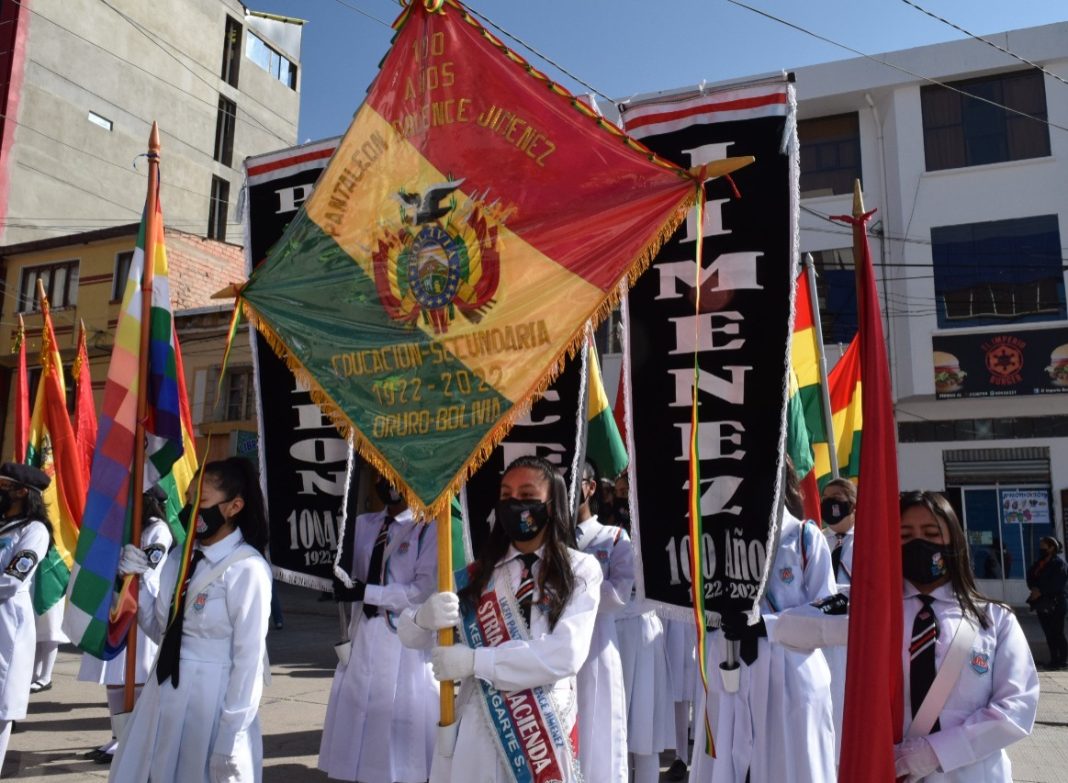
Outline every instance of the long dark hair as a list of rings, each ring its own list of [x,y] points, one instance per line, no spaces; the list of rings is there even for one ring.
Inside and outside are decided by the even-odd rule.
[[[540,592],[547,604],[550,628],[555,627],[574,590],[574,574],[571,567],[567,543],[571,534],[569,527],[569,514],[560,514],[560,508],[567,508],[566,485],[555,483],[557,475],[552,465],[542,458],[531,456],[522,456],[513,461],[504,471],[504,475],[517,468],[531,468],[541,473],[549,486],[549,516],[544,543],[544,553],[538,579]],[[497,564],[508,550],[510,542],[499,521],[491,530],[479,553],[472,570],[471,582],[458,594],[462,600],[476,606]],[[562,499],[558,497],[560,485],[565,488]]]
[[[963,613],[974,617],[984,629],[988,628],[989,618],[985,609],[980,610],[980,604],[996,603],[1003,606],[1007,605],[987,597],[978,590],[970,557],[970,550],[955,510],[941,493],[915,490],[902,493],[900,497],[900,512],[902,516],[910,508],[921,506],[925,508],[936,518],[944,522],[949,535],[948,547],[945,552],[946,572]]]
[[[234,518],[234,525],[240,529],[245,541],[265,556],[268,542],[268,527],[265,514],[265,508],[259,484],[259,478],[253,463],[243,457],[230,457],[226,459],[208,463],[204,468],[205,480],[209,480],[230,500],[240,496],[244,502],[243,507]]]
[[[48,532],[49,542],[49,548],[54,544],[54,533],[52,523],[49,517],[42,492],[31,487],[26,487],[27,492],[23,500],[23,515],[27,521],[35,520],[41,522],[46,528]]]

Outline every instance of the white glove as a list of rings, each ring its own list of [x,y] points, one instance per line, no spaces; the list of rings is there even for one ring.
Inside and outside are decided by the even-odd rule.
[[[414,618],[415,623],[424,630],[433,631],[453,627],[459,623],[459,598],[454,592],[439,592],[430,596],[427,600],[417,611]]]
[[[209,771],[210,779],[211,783],[236,783],[241,780],[241,773],[236,759],[233,755],[221,753],[213,753],[210,758]]]
[[[440,681],[450,681],[461,680],[474,675],[474,663],[475,653],[473,649],[461,644],[446,647],[440,646],[432,648],[431,661],[434,678]]]
[[[924,737],[907,738],[894,746],[895,766],[895,773],[899,778],[905,776],[906,783],[914,783],[921,780],[939,769],[940,762],[932,746]]]
[[[118,567],[118,573],[123,576],[130,575],[141,575],[152,569],[152,566],[143,550],[133,544],[127,544],[123,547]]]

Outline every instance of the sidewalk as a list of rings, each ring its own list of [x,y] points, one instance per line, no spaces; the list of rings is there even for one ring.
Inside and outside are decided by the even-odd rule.
[[[273,680],[265,691],[260,713],[264,737],[264,783],[300,783],[328,780],[316,767],[319,742],[336,659],[332,647],[340,632],[335,604],[317,601],[315,592],[278,584],[285,612],[285,629],[271,630],[268,638]],[[42,783],[70,783],[106,780],[108,768],[83,758],[82,754],[104,742],[110,734],[103,687],[75,681],[81,658],[67,646],[60,651],[51,690],[31,697],[29,715],[12,736],[2,777]],[[1068,779],[1068,671],[1040,672],[1042,693],[1037,723],[1033,735],[1010,748],[1015,780],[1021,783],[1062,783]],[[1046,661],[1047,651],[1035,616],[1019,610],[1018,614],[1038,661]]]

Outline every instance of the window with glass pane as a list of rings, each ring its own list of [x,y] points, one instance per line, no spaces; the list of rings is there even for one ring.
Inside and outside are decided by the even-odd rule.
[[[118,253],[116,257],[115,270],[113,278],[113,285],[111,301],[118,302],[122,300],[128,278],[133,255],[132,251]]]
[[[19,295],[18,312],[26,313],[39,311],[37,288],[37,281],[41,279],[52,310],[76,306],[79,271],[79,262],[76,260],[59,263],[22,268]]]
[[[276,79],[292,89],[296,88],[296,65],[283,55],[275,50],[250,30],[246,36],[245,56]]]
[[[212,179],[207,236],[213,240],[226,241],[228,204],[230,185],[228,181],[214,175]]]
[[[931,228],[931,233],[938,326],[942,328],[977,326],[1014,322],[1032,322],[1064,319],[1066,315],[1060,236],[1056,214],[1026,218]]]
[[[1043,74],[1035,69],[947,83],[948,87],[928,85],[921,88],[921,102],[923,121],[926,168],[930,171],[1049,156],[1050,146]],[[1038,119],[1033,119],[1005,110],[1002,106]]]
[[[228,371],[225,421],[242,421],[254,418],[255,414],[255,402],[252,367],[236,367]]]
[[[218,103],[217,123],[215,140],[214,159],[226,166],[232,166],[234,140],[236,128],[236,120],[237,108],[234,102],[220,95]]]
[[[862,179],[858,114],[846,114],[798,121],[798,136],[800,144],[800,187],[802,197],[852,193],[855,180]]]
[[[240,46],[242,31],[242,26],[236,19],[227,16],[223,45],[223,57],[220,77],[229,84],[236,87],[238,82],[240,55]]]
[[[826,344],[850,342],[857,331],[857,307],[854,264],[851,247],[811,252],[817,280],[816,284],[823,338]]]

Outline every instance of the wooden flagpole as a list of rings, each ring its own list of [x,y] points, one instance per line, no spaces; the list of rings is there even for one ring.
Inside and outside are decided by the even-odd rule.
[[[452,497],[450,493],[444,511],[437,521],[438,528],[437,543],[438,592],[450,592],[454,590],[452,556]],[[441,681],[440,686],[440,727],[447,727],[455,723],[455,706],[454,683],[450,681]],[[450,646],[454,644],[454,629],[450,627],[439,631],[437,641],[440,646]]]
[[[147,401],[149,362],[149,337],[152,301],[155,249],[158,215],[157,207],[159,175],[160,142],[158,124],[153,122],[150,134],[147,158],[149,167],[145,214],[145,232],[141,291],[142,298],[140,347],[138,372],[137,413],[134,440],[135,449],[131,479],[132,505],[131,542],[139,546],[142,532],[145,455],[145,421],[147,413]],[[128,631],[125,663],[124,712],[133,711],[135,695],[137,624],[136,618]],[[136,598],[139,592],[139,579],[135,574],[130,585]]]

